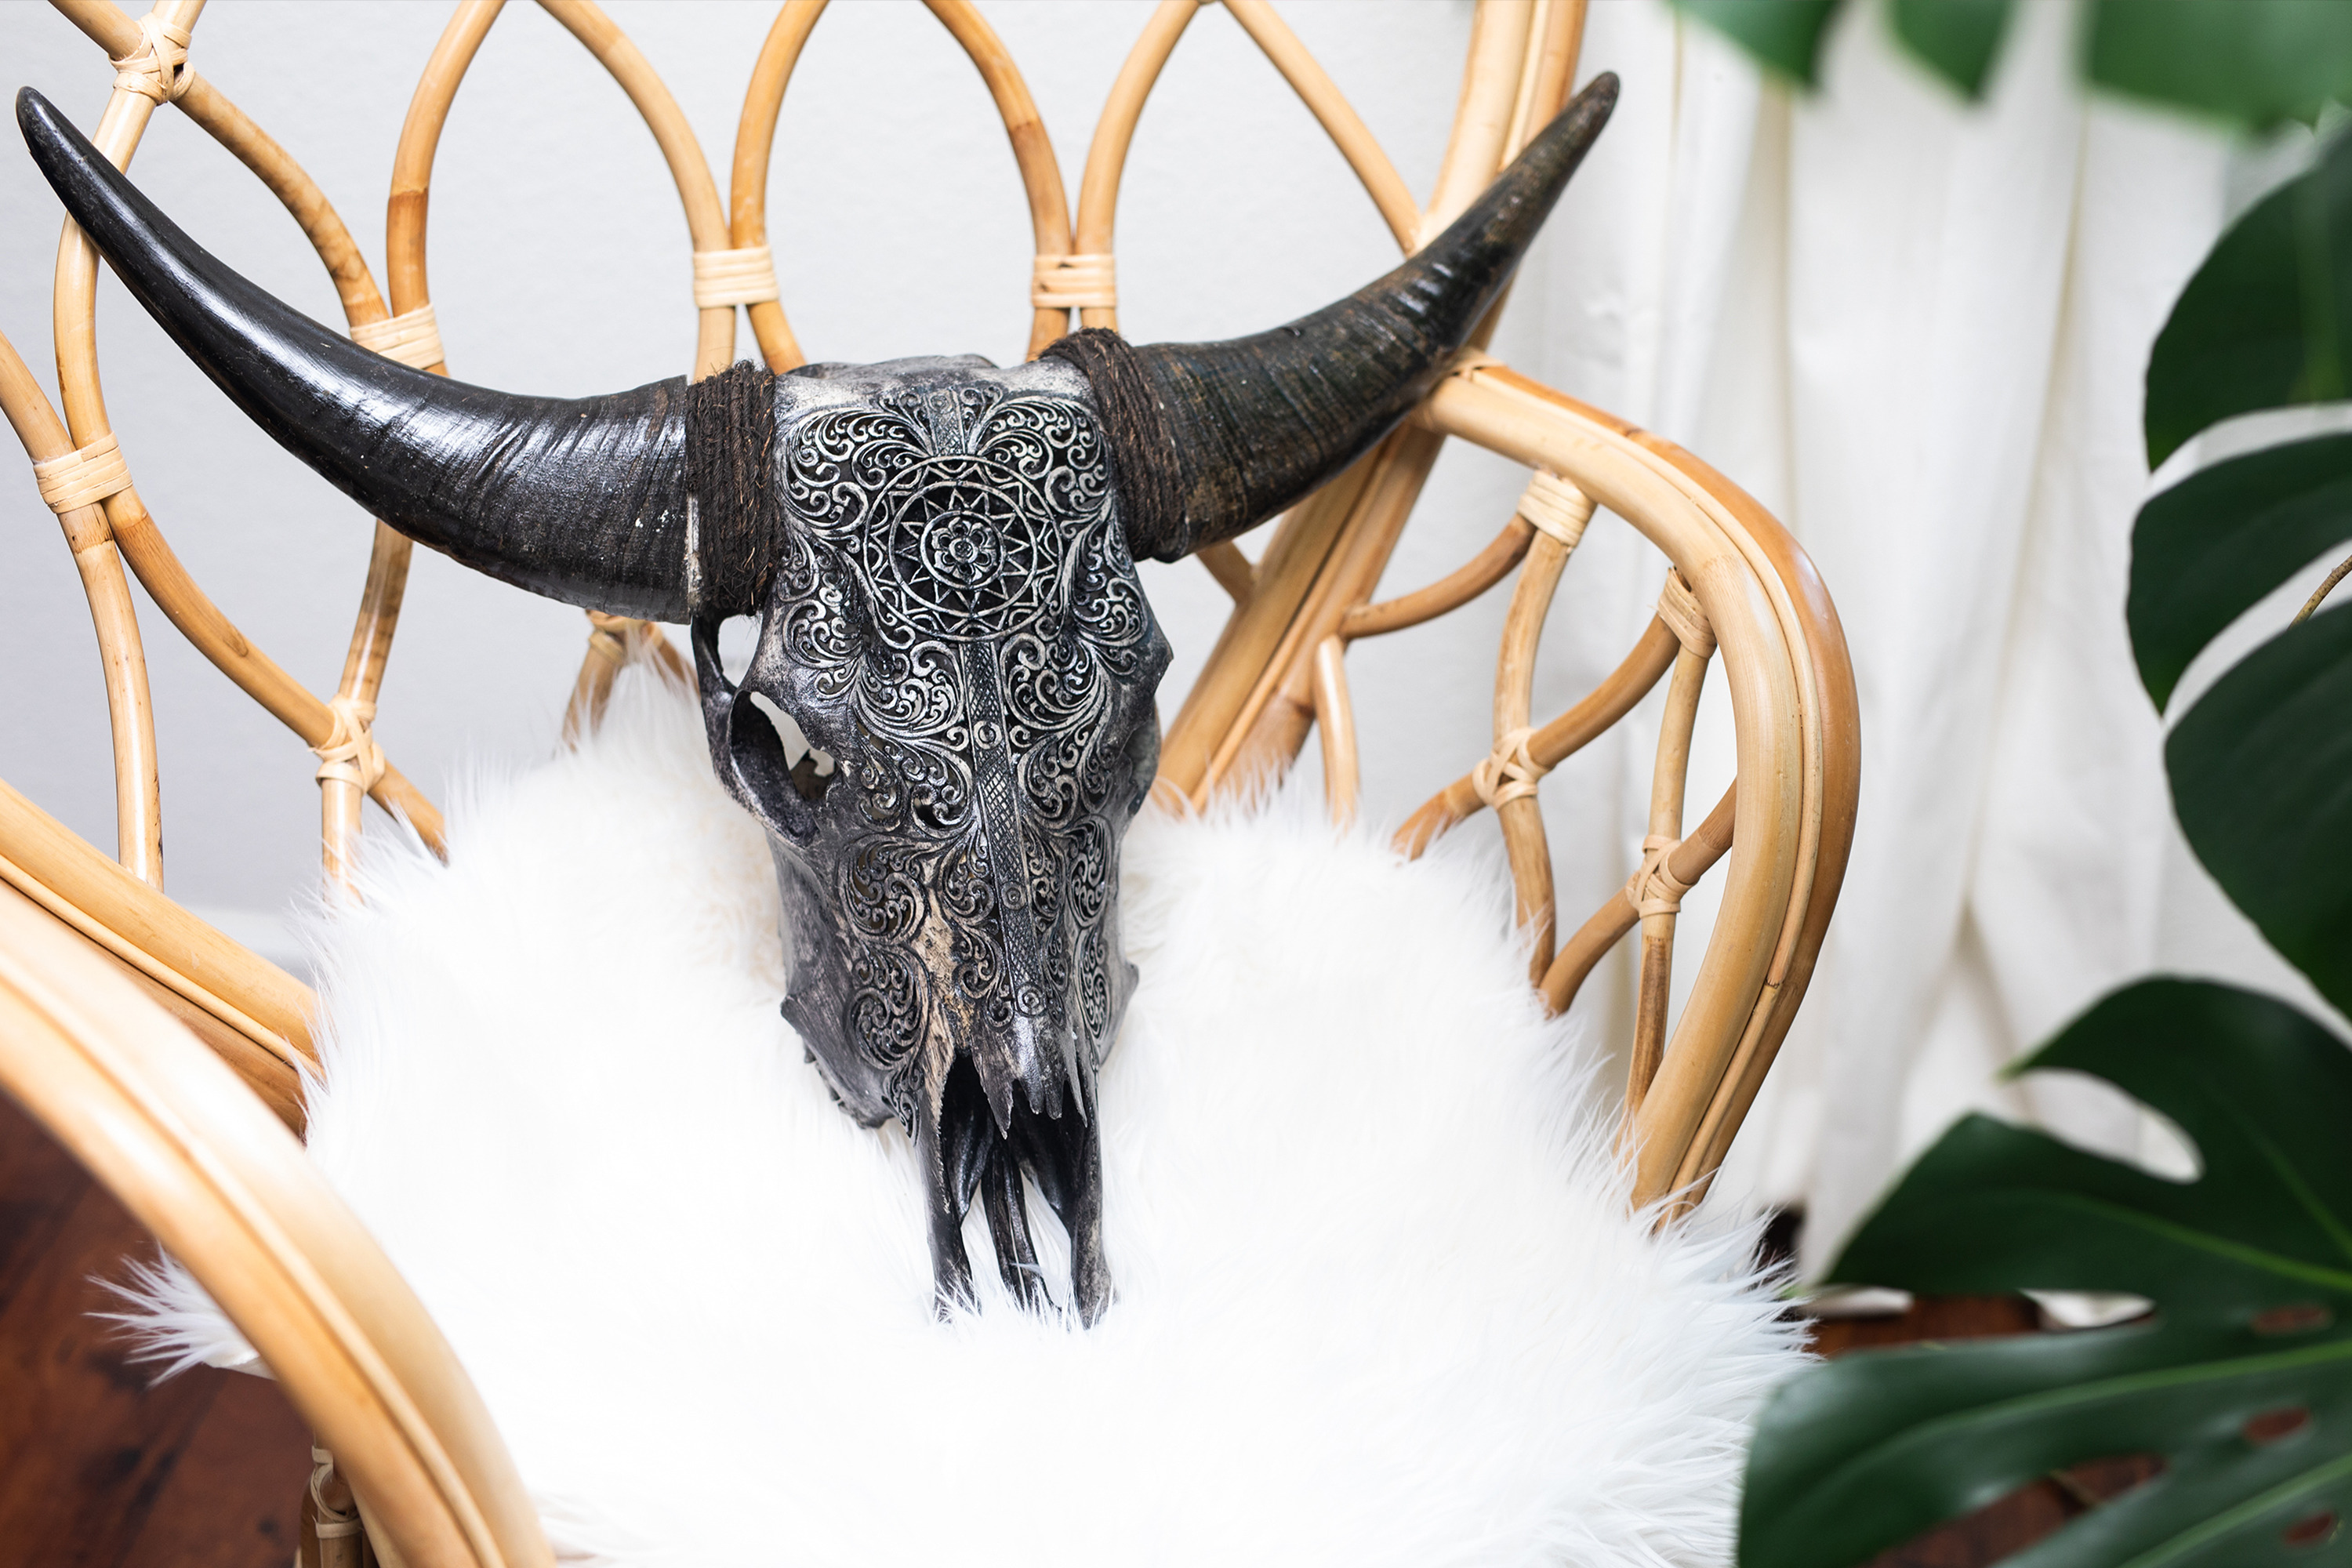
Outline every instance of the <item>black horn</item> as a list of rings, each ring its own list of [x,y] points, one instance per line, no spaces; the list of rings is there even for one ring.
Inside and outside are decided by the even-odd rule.
[[[694,592],[686,483],[686,386],[679,378],[604,397],[572,400],[513,395],[425,374],[374,354],[274,299],[204,250],[152,205],[40,94],[27,88],[17,96],[17,120],[35,159],[71,215],[145,309],[247,416],[297,457],[392,527],[486,574],[561,601],[654,619],[685,622],[697,609],[746,610]]]
[[[1169,561],[1242,532],[1297,501],[1378,442],[1427,394],[1501,291],[1615,105],[1618,79],[1605,72],[1591,81],[1444,233],[1391,273],[1331,306],[1270,331],[1223,342],[1128,346],[1108,331],[1076,333],[1045,351],[1085,370],[1111,427],[1133,554]]]

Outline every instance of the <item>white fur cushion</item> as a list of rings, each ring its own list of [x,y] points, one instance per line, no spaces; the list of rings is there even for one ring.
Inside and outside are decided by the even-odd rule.
[[[1013,1310],[983,1264],[983,1310],[949,1326],[934,1322],[919,1187],[905,1137],[858,1129],[833,1105],[781,1017],[776,897],[761,834],[718,789],[687,702],[633,674],[588,746],[456,801],[447,868],[385,835],[369,846],[364,901],[316,930],[327,1083],[312,1099],[311,1149],[444,1328],[487,1398],[563,1555],[647,1564],[1575,1563],[1587,1566],[1727,1562],[1748,1426],[1761,1395],[1801,1353],[1745,1260],[1750,1231],[1705,1221],[1658,1234],[1630,1215],[1580,1041],[1538,1016],[1492,858],[1457,852],[1404,865],[1366,836],[1339,837],[1296,793],[1260,812],[1181,822],[1148,813],[1127,840],[1125,921],[1142,983],[1102,1082],[1108,1250],[1119,1300],[1092,1331]],[[228,1363],[251,1354],[184,1275],[152,1279],[146,1326],[168,1354]],[[1033,1192],[1042,1247],[1061,1236]]]

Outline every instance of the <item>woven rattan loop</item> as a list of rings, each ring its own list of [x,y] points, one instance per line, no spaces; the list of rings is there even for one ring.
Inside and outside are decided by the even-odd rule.
[[[770,246],[762,245],[741,248],[695,252],[693,256],[693,296],[697,309],[711,309],[774,301],[781,299]]]
[[[1108,253],[1082,253],[1059,256],[1039,256],[1034,261],[1032,306],[1039,310],[1111,309],[1117,305],[1115,258]]]
[[[117,69],[114,87],[145,96],[159,104],[178,100],[195,78],[186,66],[187,47],[193,35],[187,25],[166,22],[151,14],[139,18],[137,25],[144,41],[129,55],[111,60]]]
[[[1470,781],[1480,800],[1490,808],[1497,808],[1514,800],[1537,795],[1539,782],[1549,769],[1535,761],[1528,750],[1528,742],[1536,731],[1533,727],[1520,727],[1508,731],[1497,743],[1495,752],[1474,767]]]
[[[313,1445],[311,1453],[314,1468],[309,1481],[309,1490],[313,1505],[313,1525],[315,1536],[321,1541],[345,1539],[361,1534],[363,1527],[354,1500],[349,1508],[337,1508],[326,1500],[323,1489],[334,1479],[335,1469],[331,1455],[327,1449]]]
[[[433,306],[428,302],[410,311],[379,321],[352,326],[350,334],[353,342],[384,357],[422,371],[445,363],[446,358]]]
[[[328,703],[332,723],[329,735],[311,750],[322,760],[314,776],[320,783],[333,781],[350,784],[363,791],[372,790],[386,772],[386,762],[370,730],[376,706],[371,701],[341,693]]]
[[[1677,637],[1685,650],[1704,658],[1712,655],[1717,642],[1708,620],[1695,594],[1678,570],[1670,568],[1655,608],[1657,617]]]
[[[1575,549],[1595,509],[1594,501],[1571,482],[1541,469],[1536,469],[1517,505],[1517,514],[1542,532],[1558,541],[1566,550]]]
[[[1629,880],[1625,891],[1628,900],[1641,917],[1676,913],[1692,885],[1680,882],[1672,874],[1667,859],[1683,840],[1654,834],[1644,837],[1643,863]]]
[[[32,465],[40,494],[48,508],[61,516],[131,488],[131,479],[114,435],[108,433],[89,445],[60,457]]]

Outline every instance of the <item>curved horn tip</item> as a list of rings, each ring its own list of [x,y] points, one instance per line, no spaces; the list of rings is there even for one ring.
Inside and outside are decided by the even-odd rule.
[[[1248,338],[1210,343],[1144,345],[1135,354],[1149,381],[1150,438],[1124,443],[1167,470],[1176,500],[1165,508],[1147,508],[1138,552],[1167,560],[1234,536],[1291,505],[1359,458],[1410,412],[1499,297],[1567,183],[1611,118],[1621,85],[1613,72],[1595,77],[1443,231],[1391,273],[1319,311]]]

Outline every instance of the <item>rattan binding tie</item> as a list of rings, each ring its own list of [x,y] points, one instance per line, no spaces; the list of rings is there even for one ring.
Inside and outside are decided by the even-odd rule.
[[[1673,632],[1686,651],[1704,658],[1712,655],[1717,642],[1708,620],[1695,594],[1678,570],[1670,568],[1655,608],[1656,617]]]
[[[335,1468],[331,1451],[314,1445],[310,1451],[314,1467],[308,1488],[312,1503],[314,1535],[321,1542],[352,1538],[362,1532],[363,1525],[354,1499],[347,1508],[337,1508],[327,1500],[323,1490],[335,1477]]]
[[[1660,835],[1651,835],[1644,837],[1643,863],[1629,880],[1624,894],[1641,917],[1678,912],[1682,899],[1693,885],[1681,882],[1673,876],[1668,864],[1669,857],[1683,840]]]
[[[1595,502],[1572,483],[1542,469],[1536,469],[1518,503],[1517,514],[1571,552],[1577,545],[1595,509]]]
[[[115,89],[137,93],[159,103],[177,100],[195,79],[195,73],[186,68],[186,54],[192,33],[190,26],[163,21],[152,14],[141,16],[137,23],[143,43],[129,55],[111,60],[117,70]]]
[[[40,495],[49,509],[61,516],[131,488],[131,479],[114,435],[110,433],[82,447],[58,458],[34,463],[33,468]]]
[[[1038,256],[1034,261],[1032,302],[1039,310],[1109,309],[1117,305],[1115,257],[1107,253],[1079,253],[1058,256]]]
[[[693,298],[698,309],[729,308],[780,300],[771,246],[761,245],[741,248],[695,252],[693,256]]]
[[[340,693],[328,703],[332,723],[328,736],[311,750],[322,760],[314,776],[320,783],[334,781],[353,784],[363,792],[372,790],[386,772],[387,763],[370,729],[375,710],[374,702]]]
[[[1503,362],[1483,350],[1475,347],[1465,347],[1457,351],[1448,362],[1442,376],[1445,378],[1467,374],[1483,368],[1503,365]]]
[[[1490,808],[1498,808],[1514,800],[1535,795],[1540,780],[1549,770],[1533,758],[1528,745],[1536,731],[1532,726],[1511,729],[1497,743],[1494,752],[1475,766],[1469,779],[1479,799]]]
[[[410,311],[378,321],[352,326],[349,334],[354,342],[381,355],[415,369],[427,370],[446,361],[433,306],[429,301]]]
[[[635,627],[635,623],[628,617],[592,609],[586,612],[592,628],[589,637],[587,654],[617,668],[628,663],[630,652],[630,637]]]

